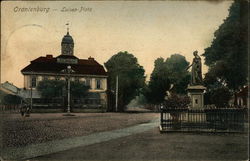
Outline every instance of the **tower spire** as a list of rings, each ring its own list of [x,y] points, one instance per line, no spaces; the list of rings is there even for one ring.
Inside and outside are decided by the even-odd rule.
[[[68,21],[65,25],[67,26],[67,34],[65,35],[64,36],[61,43],[61,51],[62,55],[73,55],[74,43],[73,39],[71,35],[69,35],[69,23]]]
[[[69,35],[69,22],[66,23],[67,29],[67,35]]]

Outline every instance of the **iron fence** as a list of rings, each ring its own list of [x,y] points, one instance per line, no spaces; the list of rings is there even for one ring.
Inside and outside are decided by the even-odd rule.
[[[248,113],[247,109],[195,109],[197,110],[191,109],[161,109],[161,113],[160,122],[161,122],[160,129],[162,132],[165,131],[180,131],[187,132],[191,131],[210,132],[246,132],[247,130],[247,126],[246,126],[248,118],[245,117]]]
[[[16,112],[18,112],[20,109],[20,105],[0,105],[0,111]]]

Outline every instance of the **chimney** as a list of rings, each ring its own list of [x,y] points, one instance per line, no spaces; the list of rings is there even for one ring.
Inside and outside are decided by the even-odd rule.
[[[95,59],[90,56],[88,59],[89,60],[93,60]]]
[[[53,57],[53,55],[46,55],[47,60],[48,59],[52,59]]]

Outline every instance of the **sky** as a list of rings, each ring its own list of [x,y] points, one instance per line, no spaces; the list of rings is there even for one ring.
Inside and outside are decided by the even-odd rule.
[[[24,79],[20,71],[33,60],[41,56],[45,56],[50,53],[55,57],[61,54],[61,41],[67,30],[66,23],[69,23],[69,31],[74,40],[75,45],[74,50],[74,55],[82,59],[86,59],[91,56],[102,65],[113,55],[121,51],[127,51],[137,57],[139,64],[143,66],[148,80],[153,69],[155,59],[162,57],[165,59],[176,53],[186,56],[187,61],[192,62],[193,56],[193,51],[197,50],[200,55],[204,53],[204,49],[210,46],[214,37],[214,33],[223,22],[228,15],[228,10],[233,1],[131,1],[76,1],[72,2],[62,1],[5,1],[1,3],[1,83],[8,81],[12,83],[18,87],[22,88]],[[203,64],[203,74],[207,72],[208,68]]]

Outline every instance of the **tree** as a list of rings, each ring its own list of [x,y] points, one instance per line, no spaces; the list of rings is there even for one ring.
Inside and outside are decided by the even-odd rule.
[[[72,82],[71,83],[71,93],[74,98],[79,98],[83,97],[87,95],[87,91],[88,91],[90,87],[85,85],[83,82],[80,82],[74,81]]]
[[[187,95],[182,95],[172,94],[171,97],[170,97],[166,100],[164,102],[165,107],[169,109],[187,109],[189,104],[190,104],[190,97],[186,96]]]
[[[211,46],[205,49],[205,53],[203,55],[205,58],[205,64],[209,66],[209,70],[205,77],[208,87],[215,86],[227,86],[230,90],[236,91],[242,86],[246,84],[247,80],[247,64],[248,56],[247,58],[248,36],[248,23],[247,7],[249,2],[244,0],[240,1],[235,1],[232,5],[229,10],[229,16],[225,19],[223,23],[214,34],[214,39],[212,42]]]
[[[187,66],[188,68],[189,62],[186,61],[185,57],[179,54],[174,54],[169,58],[167,58],[166,63],[167,66],[169,71],[169,76],[171,84],[173,84],[174,85],[173,90],[174,93],[181,94],[186,94],[186,90],[191,78],[190,73],[186,70]]]
[[[62,97],[63,88],[65,85],[65,81],[61,80],[42,80],[44,81],[40,81],[37,87],[37,90],[40,91],[43,98],[47,98]]]
[[[169,90],[171,84],[175,85],[172,89],[174,93],[179,94],[185,94],[187,86],[190,80],[190,75],[188,71],[186,69],[189,64],[190,63],[186,61],[185,57],[179,54],[172,54],[169,59],[168,57],[164,62],[164,58],[157,58],[154,63],[155,64],[154,69],[151,75],[149,83],[147,87],[145,87],[143,92],[149,103],[155,104],[159,104],[163,102],[166,94],[166,91]]]
[[[120,111],[124,111],[126,107],[126,106],[135,96],[139,94],[139,90],[144,86],[145,82],[144,70],[142,66],[139,65],[136,57],[126,51],[124,52],[120,52],[115,55],[114,55],[105,63],[104,64],[107,70],[109,79],[109,83],[108,87],[110,91],[114,92],[116,89],[116,78],[118,75],[119,81],[119,85],[118,104],[118,110]]]
[[[67,89],[66,88],[66,82],[62,80],[44,80],[40,82],[39,83],[37,87],[38,91],[40,91],[42,96],[42,97],[46,98],[50,98],[61,97],[63,96],[63,88]],[[71,81],[71,95],[75,98],[79,98],[85,96],[89,88],[88,86],[87,86],[82,82]]]
[[[3,99],[3,104],[8,105],[16,105],[21,103],[22,98],[20,96],[8,94],[4,96]]]
[[[229,105],[228,104],[228,103],[231,97],[231,94],[228,88],[224,87],[220,87],[222,88],[218,88],[211,91],[211,102],[218,108],[223,108]]]
[[[165,96],[166,90],[168,90],[170,87],[170,79],[168,76],[168,71],[166,65],[163,58],[157,58],[154,63],[154,69],[151,75],[149,83],[144,89],[143,92],[148,102],[154,104],[158,104],[163,102]]]

